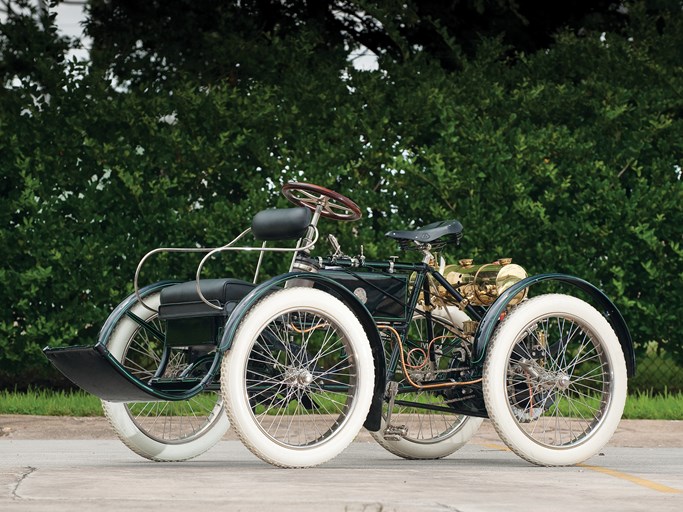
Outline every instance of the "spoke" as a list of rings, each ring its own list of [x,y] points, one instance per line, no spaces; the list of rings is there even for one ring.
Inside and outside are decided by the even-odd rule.
[[[132,352],[139,354],[144,358],[151,358],[156,365],[160,362],[160,358],[148,347],[144,349],[140,344],[136,343],[130,345],[127,351],[127,356]]]
[[[326,205],[329,212],[336,215],[343,215],[345,216],[350,215],[353,213],[351,209],[343,205],[339,205],[330,201]],[[338,212],[333,211],[337,210]]]
[[[289,393],[285,393],[285,395],[281,396],[279,400],[271,402],[271,403],[263,412],[259,414],[259,417],[264,417],[269,415],[268,413],[274,410],[278,411],[283,409],[282,405],[287,403],[289,397]],[[280,386],[277,394],[280,395],[280,391],[285,387],[284,385]],[[280,415],[277,412],[276,416]]]
[[[285,385],[281,380],[269,379],[247,379],[247,383],[253,382],[251,385],[247,384],[247,392],[252,390],[259,394],[265,393],[278,386]],[[254,387],[263,385],[264,384],[273,384],[267,388],[254,390]]]
[[[585,371],[581,374],[576,376],[577,377],[571,376],[573,377],[573,381],[577,381],[583,379],[592,379],[594,380],[599,377],[603,377],[607,374],[604,369],[604,364],[599,361],[597,361],[595,365],[590,369]]]
[[[344,347],[339,345],[335,345],[328,350],[324,353],[320,353],[313,358],[313,362],[316,362],[336,352],[342,352],[344,349]],[[345,359],[345,360],[349,360],[350,356],[347,355]],[[322,346],[321,349],[322,351]]]
[[[332,373],[331,371],[327,371],[323,373],[315,376],[316,380],[321,380],[327,383],[335,384],[339,384],[345,386],[349,386],[349,382],[353,380],[356,375],[355,373]],[[349,368],[348,366],[345,368],[341,368],[344,369]]]
[[[595,399],[595,395],[592,395],[584,392],[575,387],[571,386],[569,387],[579,396],[575,399],[578,400],[579,397],[587,400],[590,401]],[[572,398],[567,397],[568,401]]]
[[[127,360],[125,366],[133,375],[141,380],[144,380],[140,377],[152,377],[154,374],[154,372],[149,370],[149,369],[142,366],[135,361]]]

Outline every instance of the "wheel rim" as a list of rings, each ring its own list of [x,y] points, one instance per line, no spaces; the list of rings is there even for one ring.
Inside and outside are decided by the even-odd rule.
[[[548,448],[561,449],[574,447],[587,441],[606,416],[610,406],[613,383],[610,360],[600,338],[588,328],[581,325],[577,319],[567,315],[548,315],[529,323],[512,346],[507,358],[505,395],[510,413],[523,433],[535,442]]]
[[[319,311],[297,309],[265,322],[250,350],[246,363],[245,378],[247,398],[251,406],[252,418],[263,433],[278,444],[290,448],[308,448],[325,443],[342,428],[354,407],[357,388],[357,376],[354,351],[343,328]]]
[[[188,443],[202,436],[212,425],[217,416],[223,413],[223,404],[219,393],[207,392],[198,395],[187,400],[173,401],[125,403],[126,411],[134,425],[150,438],[164,444],[181,444]],[[134,331],[127,344],[121,359],[122,365],[134,376],[144,382],[154,377],[162,362],[163,342],[156,337],[150,329],[141,326]],[[187,349],[170,349],[164,373],[160,377],[177,377],[188,368]],[[158,319],[156,314],[152,314],[145,321],[160,334],[165,332],[165,324]]]

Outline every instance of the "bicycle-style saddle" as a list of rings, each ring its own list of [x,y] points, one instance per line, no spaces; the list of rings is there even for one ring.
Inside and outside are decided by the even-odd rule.
[[[411,231],[389,231],[385,236],[398,240],[403,246],[410,242],[425,243],[432,243],[438,240],[440,243],[458,243],[462,236],[463,227],[459,221],[453,220],[435,222]]]

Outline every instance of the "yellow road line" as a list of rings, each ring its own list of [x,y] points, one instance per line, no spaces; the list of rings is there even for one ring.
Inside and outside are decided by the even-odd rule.
[[[486,448],[487,448],[500,451],[511,451],[510,449],[503,445],[491,443],[486,443],[476,442],[476,444],[477,444]]]
[[[632,475],[607,468],[599,466],[595,466],[582,464],[577,465],[583,468],[588,469],[615,477],[659,492],[666,493],[679,494],[683,491],[674,488]]]
[[[633,483],[662,493],[679,494],[683,492],[681,490],[674,488],[645,479],[632,475],[604,467],[583,464],[579,464],[576,466],[601,473]],[[503,445],[491,443],[475,443],[486,448],[502,451],[511,451],[510,449]]]

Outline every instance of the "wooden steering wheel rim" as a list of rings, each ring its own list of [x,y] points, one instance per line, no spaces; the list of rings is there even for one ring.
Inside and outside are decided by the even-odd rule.
[[[286,183],[282,188],[282,193],[289,201],[298,206],[302,206],[315,211],[323,196],[333,203],[326,201],[320,215],[331,220],[346,221],[354,221],[360,219],[362,215],[361,211],[357,204],[345,196],[334,191],[318,185],[300,182]],[[298,191],[318,195],[318,199],[311,196],[310,201],[306,201],[294,194]],[[330,206],[338,208],[342,207],[347,213],[337,213],[330,208]]]

